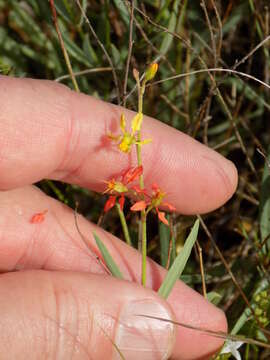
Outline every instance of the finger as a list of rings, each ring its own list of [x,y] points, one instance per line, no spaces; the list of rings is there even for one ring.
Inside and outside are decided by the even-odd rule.
[[[153,292],[134,283],[130,283],[103,276],[66,272],[27,271],[1,275],[0,280],[1,328],[0,353],[0,358],[17,359],[96,359],[121,359],[117,351],[121,352],[125,359],[131,360],[140,358],[150,360],[168,359],[175,342],[175,332],[172,324],[146,318],[138,315],[146,315],[160,317],[164,319],[173,320],[173,315],[169,306]]]
[[[0,106],[1,110],[0,119],[0,189],[8,189],[29,184],[44,178],[53,178],[80,185],[98,191],[104,191],[104,180],[120,173],[132,165],[137,164],[135,151],[128,156],[117,150],[108,139],[108,133],[120,133],[119,120],[121,112],[125,112],[129,123],[134,114],[130,111],[95,99],[86,95],[74,93],[64,86],[52,82],[0,77]],[[155,181],[168,195],[167,201],[171,201],[180,213],[201,213],[209,211],[219,206],[229,199],[234,191],[237,183],[237,173],[234,165],[215,152],[204,146],[186,135],[151,118],[145,117],[143,125],[143,139],[152,138],[153,142],[143,146],[143,160],[146,183],[148,187]]]
[[[113,236],[90,223],[80,216],[78,220],[80,230],[88,242],[88,250],[85,246],[76,228],[72,212],[69,208],[46,196],[33,186],[0,193],[0,227],[2,231],[0,241],[0,266],[3,271],[11,271],[15,269],[27,269],[68,270],[86,272],[104,273],[103,269],[92,254],[99,254],[92,235],[94,230],[103,241],[126,278],[131,281],[140,282],[141,266],[141,257],[135,250]],[[197,293],[179,281],[175,286],[168,299],[177,320],[189,325],[216,331],[226,331],[226,320],[224,314]],[[178,346],[174,347],[173,354],[175,359],[195,359],[218,349],[222,342],[212,337],[207,337],[198,331],[177,327],[176,332]],[[157,291],[165,275],[166,271],[148,258],[147,267],[147,286]],[[44,210],[48,210],[43,223],[31,224],[30,220],[34,213],[42,212]],[[193,344],[189,348],[188,344]]]

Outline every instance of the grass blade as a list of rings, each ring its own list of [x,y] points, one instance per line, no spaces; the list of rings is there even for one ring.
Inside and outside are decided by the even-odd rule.
[[[120,0],[115,0],[113,1],[120,14],[121,17],[127,27],[128,27],[129,23],[129,13],[127,7],[125,5],[124,1]]]
[[[213,291],[208,293],[207,292],[207,297],[208,301],[212,303],[217,306],[220,301],[222,298],[222,296],[218,293]]]
[[[193,246],[197,238],[199,226],[199,220],[196,221],[187,239],[183,248],[176,258],[173,264],[167,274],[163,282],[158,291],[159,295],[164,298],[167,299],[175,283],[179,278],[183,271],[188,260]]]
[[[267,157],[265,160],[264,172],[263,173],[262,183],[260,197],[260,224],[261,240],[263,243],[270,233],[270,171],[269,167],[270,155],[270,148],[269,146]],[[270,245],[270,239],[266,242]],[[266,250],[264,246],[264,251]]]
[[[173,40],[173,36],[169,33],[166,33],[162,41],[160,49],[160,52],[164,55],[167,53],[171,45]],[[170,20],[168,25],[168,29],[170,32],[174,32],[175,30],[176,25],[177,21],[176,16],[174,12],[172,12]]]
[[[96,234],[97,233],[93,233],[96,243],[100,251],[107,266],[111,272],[111,274],[117,278],[122,279],[124,278],[123,275],[117,265],[114,261],[110,254],[105,245],[101,240]]]

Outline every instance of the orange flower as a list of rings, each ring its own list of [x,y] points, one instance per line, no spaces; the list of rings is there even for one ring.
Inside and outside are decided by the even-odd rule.
[[[144,189],[136,189],[145,195],[150,198],[147,200],[140,200],[136,202],[135,203],[130,209],[132,211],[141,211],[146,209],[147,213],[153,209],[155,209],[156,212],[160,221],[167,225],[169,225],[169,224],[165,216],[165,212],[163,212],[159,210],[159,206],[167,207],[170,211],[175,211],[176,209],[174,206],[167,202],[162,201],[166,195],[166,193],[162,191],[161,190],[156,184],[152,184],[152,194],[151,198],[150,196],[146,194]]]
[[[127,194],[129,190],[127,186],[129,184],[134,181],[140,176],[141,176],[143,172],[143,166],[139,166],[134,168],[132,167],[122,173],[121,177],[121,181],[116,181],[113,177],[110,181],[106,181],[107,185],[107,189],[103,192],[106,193],[110,193],[111,195],[106,202],[104,208],[104,212],[108,212],[111,208],[115,206],[116,201],[118,197],[118,195],[120,195],[119,200],[119,204],[122,211],[123,211],[125,200],[125,194]]]

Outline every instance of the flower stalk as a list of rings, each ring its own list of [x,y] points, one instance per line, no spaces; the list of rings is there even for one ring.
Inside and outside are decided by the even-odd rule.
[[[111,134],[107,135],[112,141],[116,142],[119,150],[124,153],[129,154],[134,145],[136,146],[137,162],[137,167],[128,169],[125,173],[123,173],[120,181],[114,178],[109,181],[106,181],[107,185],[105,192],[111,194],[105,205],[104,212],[108,211],[116,205],[122,227],[126,242],[131,246],[131,241],[126,221],[123,210],[126,195],[133,194],[137,200],[131,208],[132,211],[140,211],[140,219],[138,235],[138,249],[141,250],[142,255],[141,278],[141,284],[146,287],[146,273],[147,251],[147,215],[153,208],[158,216],[159,220],[163,222],[167,225],[167,221],[164,212],[159,211],[158,207],[163,201],[164,194],[156,185],[151,196],[148,195],[144,187],[144,182],[142,160],[142,145],[149,143],[152,139],[146,139],[142,140],[142,135],[141,130],[143,119],[143,98],[145,91],[146,83],[153,79],[158,69],[158,64],[152,63],[146,70],[144,78],[140,81],[139,73],[135,68],[132,72],[137,84],[138,94],[138,109],[137,113],[131,122],[131,129],[128,129],[125,117],[123,113],[120,118],[120,127],[121,133],[117,135]],[[139,185],[134,185],[130,188],[128,185],[137,179],[139,180]]]
[[[146,287],[146,272],[147,250],[147,213],[145,209],[142,209],[140,215],[141,227],[139,228],[141,231],[141,235],[139,232],[138,243],[138,248],[141,248],[142,257],[141,280],[141,284]],[[154,77],[157,70],[157,64],[151,64],[146,71],[145,77],[140,84],[139,74],[136,68],[133,73],[135,79],[137,83],[138,93],[138,113],[143,115],[143,94],[144,96],[146,82],[150,80]],[[141,141],[141,127],[137,134],[137,142],[136,146],[137,154],[137,162],[138,166],[142,166]],[[143,172],[140,176],[139,181],[140,188],[142,191],[142,200],[146,199],[143,192],[144,188],[144,183]]]
[[[125,240],[128,245],[132,246],[131,238],[130,237],[129,230],[127,225],[125,216],[123,211],[119,203],[116,203],[116,206],[117,210],[120,220],[124,236]]]

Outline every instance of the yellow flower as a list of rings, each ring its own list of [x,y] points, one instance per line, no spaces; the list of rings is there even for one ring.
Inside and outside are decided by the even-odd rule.
[[[126,126],[126,120],[124,114],[121,115],[120,120],[120,127],[122,134],[117,136],[112,135],[108,135],[111,140],[118,142],[118,146],[119,150],[125,153],[129,153],[133,144],[138,144],[143,145],[148,143],[151,142],[151,139],[147,139],[142,141],[137,141],[137,140],[136,136],[139,131],[140,133],[143,118],[143,114],[138,112],[132,120],[131,125],[131,132],[127,131]]]
[[[126,133],[122,136],[121,141],[118,146],[121,151],[125,153],[126,153],[130,152],[132,144],[136,141],[133,136],[128,133]]]

